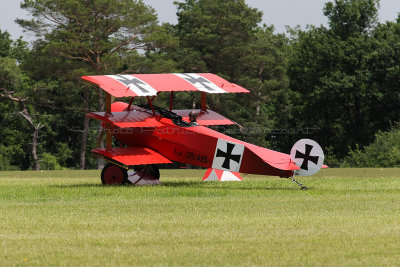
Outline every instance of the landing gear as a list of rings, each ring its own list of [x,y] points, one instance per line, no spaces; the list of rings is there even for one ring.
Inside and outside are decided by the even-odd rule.
[[[159,180],[160,176],[159,168],[155,165],[140,165],[142,166],[137,166],[134,168],[134,172],[129,172],[128,179],[129,182],[134,185],[150,185],[161,184]]]
[[[134,169],[134,171],[139,172],[141,172],[147,175],[149,175],[153,177],[155,179],[159,180],[160,176],[160,174],[159,170],[157,166],[153,164],[149,165],[144,165],[136,166]]]
[[[104,185],[122,185],[126,183],[128,175],[126,170],[118,166],[111,164],[107,164],[103,169],[101,175],[101,180]]]
[[[123,185],[129,183],[135,185],[146,185],[161,184],[159,180],[160,174],[158,167],[155,165],[144,165],[136,166],[133,171],[128,172],[127,170],[123,168],[113,164],[107,164],[103,169],[101,175],[101,180],[104,185]]]

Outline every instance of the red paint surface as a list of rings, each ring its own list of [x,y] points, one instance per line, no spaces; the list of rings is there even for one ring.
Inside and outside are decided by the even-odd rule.
[[[200,91],[195,86],[183,79],[173,74],[136,74],[131,76],[135,77],[145,82],[155,89],[158,92],[167,92],[190,91]],[[96,75],[94,76],[86,76],[80,77],[84,80],[94,84],[100,87],[108,93],[116,97],[127,97],[138,96],[123,84],[108,76],[100,75]],[[195,73],[207,79],[219,87],[227,93],[248,93],[249,91],[238,85],[231,83],[224,79],[216,75],[208,73]]]
[[[148,148],[140,147],[129,147],[127,148],[113,148],[112,150],[102,149],[93,149],[92,152],[99,155],[104,156],[108,158],[124,164],[129,166],[134,165],[154,164],[169,163],[173,163],[163,156],[156,152]]]

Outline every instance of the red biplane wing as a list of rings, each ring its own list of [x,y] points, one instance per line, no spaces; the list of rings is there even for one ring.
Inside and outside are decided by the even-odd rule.
[[[111,115],[101,112],[89,113],[85,115],[89,118],[94,119],[108,123],[116,126],[121,128],[142,127],[160,127],[165,125],[158,120],[150,113],[134,110],[129,111],[113,112]],[[209,110],[206,112],[198,112],[197,124],[202,126],[219,125],[231,125],[235,123],[221,115],[215,112]],[[193,110],[174,110],[175,113],[183,118],[183,120],[189,121],[188,114]]]
[[[93,149],[92,152],[99,155],[118,162],[128,166],[150,164],[154,164],[173,163],[165,157],[158,153],[150,149],[142,147],[128,147],[126,148],[112,148],[111,150],[103,149]]]
[[[198,116],[196,121],[198,125],[206,126],[217,125],[231,125],[235,124],[235,123],[223,116],[213,111],[209,110],[205,112],[200,110],[173,110],[173,112],[182,117],[184,121],[189,121],[189,116],[188,116],[191,111],[197,111]]]
[[[178,73],[174,74],[145,74],[123,75],[106,75],[86,76],[80,77],[84,80],[97,85],[110,94],[115,97],[155,96],[158,92],[189,91],[199,91],[213,94],[216,93],[248,93],[249,91],[238,85],[231,83],[216,75],[209,73]]]
[[[113,112],[111,115],[104,112],[89,113],[85,115],[89,118],[98,120],[117,126],[121,128],[142,127],[160,127],[165,125],[156,119],[153,115],[145,112],[135,111],[123,111],[121,112]]]

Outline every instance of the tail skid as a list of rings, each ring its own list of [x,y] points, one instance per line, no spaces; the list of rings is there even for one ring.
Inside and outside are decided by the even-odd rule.
[[[290,177],[286,179],[289,179],[294,182],[303,190],[308,190],[308,188],[298,181],[293,177]]]

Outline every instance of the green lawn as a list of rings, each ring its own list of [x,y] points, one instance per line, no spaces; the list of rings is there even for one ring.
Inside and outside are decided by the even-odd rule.
[[[108,187],[100,185],[100,171],[0,172],[0,266],[37,265],[53,266],[110,265],[121,266],[146,265],[215,266],[226,265],[249,266],[255,265],[282,266],[360,266],[400,265],[400,169],[325,169],[315,176],[298,179],[311,189],[304,191],[291,181],[277,178],[243,175],[244,182],[200,182],[205,170],[161,170],[163,186],[141,187],[126,186]]]

